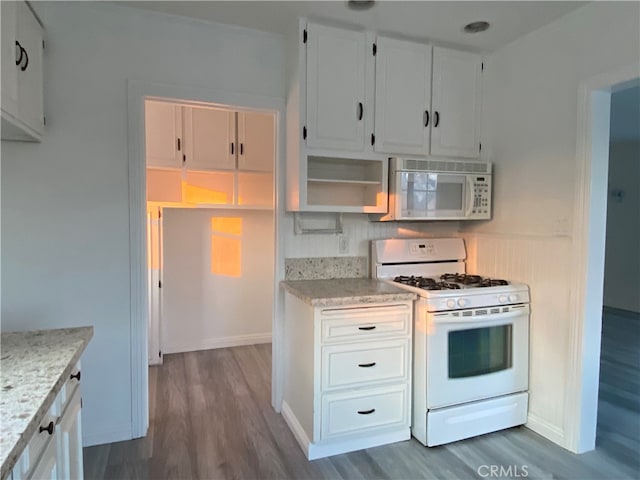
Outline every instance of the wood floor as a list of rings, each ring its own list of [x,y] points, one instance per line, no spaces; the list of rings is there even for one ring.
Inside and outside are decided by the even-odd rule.
[[[495,478],[572,479],[638,479],[640,468],[636,456],[620,448],[621,444],[635,448],[618,437],[621,426],[612,427],[603,419],[598,448],[586,454],[574,455],[523,427],[511,429],[435,448],[426,448],[413,440],[308,462],[282,418],[270,406],[271,344],[266,344],[164,356],[164,366],[150,368],[150,430],[146,438],[85,449],[85,478],[214,479],[468,479]],[[637,390],[634,397],[624,399],[637,407]],[[639,434],[635,431],[636,448]],[[638,376],[637,361],[634,374]]]

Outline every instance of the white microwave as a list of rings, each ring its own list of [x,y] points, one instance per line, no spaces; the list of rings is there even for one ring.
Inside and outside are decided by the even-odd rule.
[[[383,221],[429,220],[479,220],[491,218],[492,164],[487,162],[429,159],[415,159],[394,157],[390,159],[389,174],[389,206],[387,214],[376,219]]]

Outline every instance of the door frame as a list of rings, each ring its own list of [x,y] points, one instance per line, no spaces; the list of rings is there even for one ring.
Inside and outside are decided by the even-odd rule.
[[[146,169],[145,151],[144,100],[148,98],[159,98],[186,104],[227,107],[232,106],[242,109],[275,112],[276,151],[274,165],[275,200],[274,209],[274,275],[272,323],[272,404],[276,411],[280,410],[279,400],[281,396],[280,352],[282,297],[278,283],[284,279],[284,213],[285,197],[284,193],[285,137],[285,100],[279,97],[263,96],[194,86],[148,82],[129,79],[127,83],[129,203],[130,324],[131,350],[131,384],[132,438],[146,436],[149,424],[148,391],[148,302],[146,239]]]
[[[576,176],[574,197],[572,266],[569,329],[567,383],[564,408],[564,430],[566,434],[565,447],[578,454],[595,449],[596,436],[603,295],[608,179],[610,105],[611,92],[619,90],[637,81],[640,76],[640,63],[633,63],[617,70],[592,77],[580,83],[578,91],[578,99],[576,161]]]

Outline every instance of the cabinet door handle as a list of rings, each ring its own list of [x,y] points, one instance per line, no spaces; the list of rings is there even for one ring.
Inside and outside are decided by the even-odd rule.
[[[375,324],[374,326],[360,327],[357,328],[360,330],[367,331],[374,330],[376,328]]]
[[[376,365],[376,362],[372,362],[370,363],[362,364],[358,364],[359,367],[366,368],[372,367]]]
[[[23,56],[23,49],[19,42],[16,39],[15,44],[16,49],[20,56],[15,60],[15,65],[17,66],[22,62]],[[17,58],[17,53],[16,56]]]
[[[425,121],[424,125],[426,128],[429,124],[429,122],[430,118],[428,110],[425,110]]]
[[[26,62],[25,60],[25,62],[24,66],[21,66],[20,70],[24,72],[27,68],[29,64],[29,58],[28,53],[25,49],[21,47],[22,52],[24,52]]]
[[[232,141],[230,145],[231,152],[232,156],[234,153],[234,144]]]
[[[358,411],[357,413],[362,415],[366,415],[371,414],[375,412],[375,409],[372,409],[368,410]]]
[[[438,127],[440,118],[439,114],[440,113],[436,111],[435,114],[434,124],[434,128],[437,127]]]
[[[243,153],[244,149],[243,147],[243,143],[240,143],[240,155],[241,155],[245,154]]]
[[[74,379],[74,378],[80,381],[81,377],[81,371],[79,371],[75,374],[72,374],[70,375],[70,379]]]
[[[48,425],[46,427],[40,426],[39,429],[39,433],[46,432],[44,431],[48,432],[49,435],[52,435],[54,431],[54,422],[52,421],[50,421]]]
[[[362,120],[363,118],[363,104],[362,102],[358,102],[358,120]]]

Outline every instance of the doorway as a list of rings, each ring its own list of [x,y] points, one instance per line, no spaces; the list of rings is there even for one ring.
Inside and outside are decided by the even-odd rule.
[[[180,353],[209,349],[271,342],[274,276],[274,193],[275,113],[227,106],[200,104],[146,98],[145,103],[145,129],[149,315],[149,365],[161,364],[165,353]]]
[[[613,457],[640,467],[637,453],[640,449],[640,299],[640,219],[638,212],[640,201],[640,84],[611,93],[611,108],[606,237],[601,349],[596,444],[598,448],[606,450]]]
[[[232,105],[239,110],[266,112],[273,114],[275,121],[275,157],[273,177],[274,187],[274,271],[273,290],[270,296],[275,299],[271,313],[273,342],[272,406],[280,394],[278,388],[280,375],[277,366],[279,362],[278,344],[280,326],[277,320],[280,315],[282,300],[277,288],[278,282],[284,278],[283,245],[282,246],[284,207],[283,197],[284,181],[284,126],[283,122],[285,107],[283,98],[247,94],[199,87],[143,82],[132,80],[127,83],[128,115],[129,201],[130,220],[129,227],[130,250],[131,332],[132,349],[131,362],[132,378],[131,382],[132,436],[136,438],[145,436],[149,425],[148,369],[148,305],[149,307],[146,232],[146,169],[145,146],[145,112],[144,103],[146,99],[163,99],[194,106],[203,105],[221,107]]]

